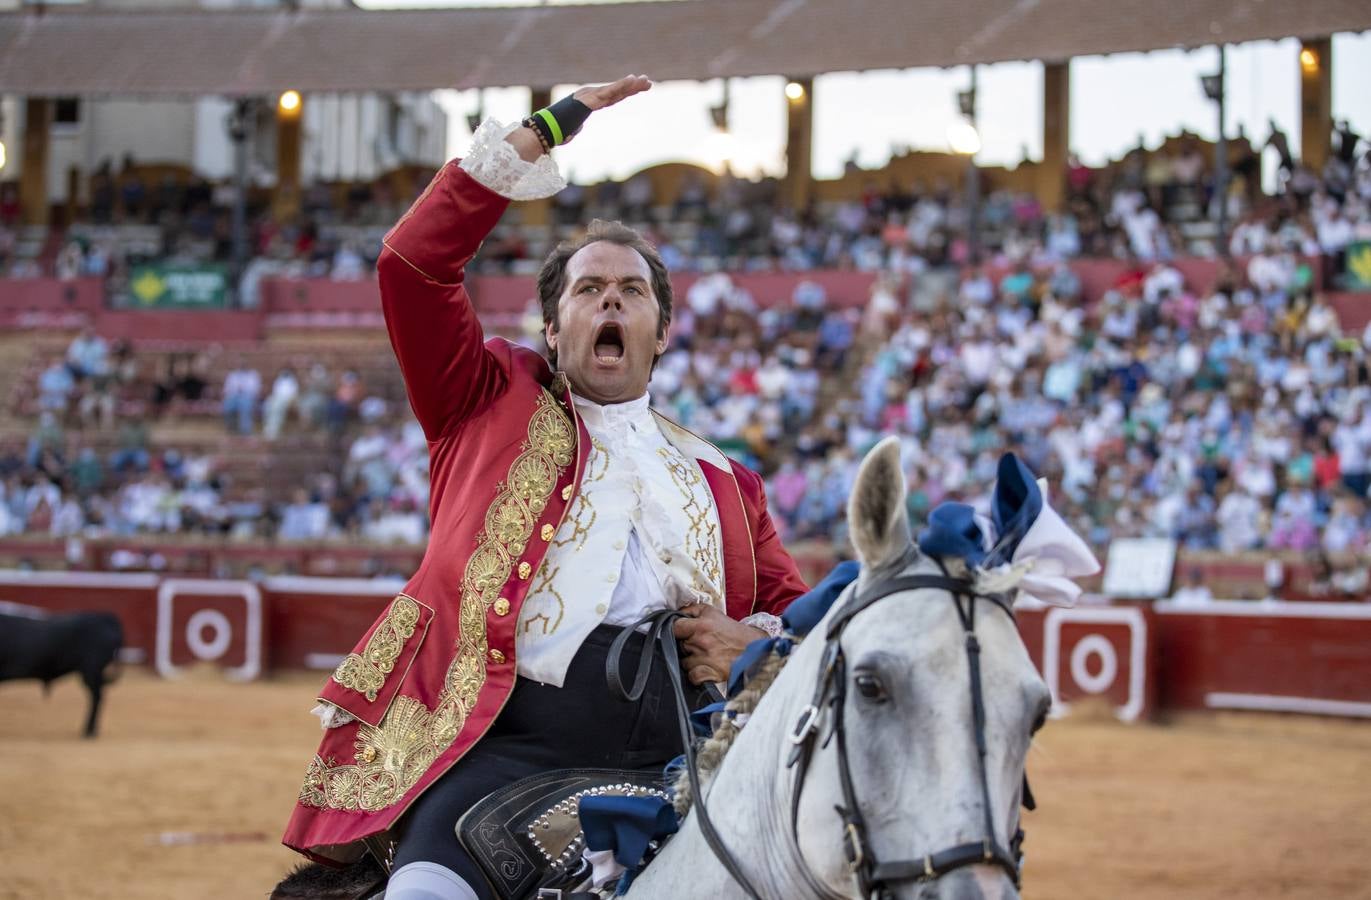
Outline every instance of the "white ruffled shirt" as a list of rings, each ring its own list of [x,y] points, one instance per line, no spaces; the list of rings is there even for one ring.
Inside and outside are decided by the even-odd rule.
[[[723,607],[722,555],[717,510],[698,464],[667,441],[649,408],[648,395],[622,404],[600,405],[573,394],[574,405],[592,439],[577,495],[550,545],[521,609],[516,634],[516,655],[519,675],[561,687],[570,662],[588,634],[600,625],[630,625],[652,610],[702,603]]]

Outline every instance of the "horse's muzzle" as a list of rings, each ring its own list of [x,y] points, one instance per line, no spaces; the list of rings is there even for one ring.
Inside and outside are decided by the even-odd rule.
[[[894,895],[901,900],[944,900],[1019,900],[1020,896],[1011,879],[996,865],[976,865],[950,872],[934,881],[920,884],[907,895],[901,890]]]

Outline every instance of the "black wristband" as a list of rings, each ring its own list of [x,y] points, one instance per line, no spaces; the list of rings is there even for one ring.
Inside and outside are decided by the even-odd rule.
[[[589,107],[580,101],[569,95],[548,107],[548,111],[555,119],[561,130],[562,138],[556,143],[563,144],[568,142],[577,134],[592,111]]]

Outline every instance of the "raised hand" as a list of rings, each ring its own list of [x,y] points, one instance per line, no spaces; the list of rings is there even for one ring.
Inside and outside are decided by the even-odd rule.
[[[594,111],[611,106],[629,97],[650,89],[652,85],[651,79],[641,75],[627,75],[609,84],[583,87],[574,92],[572,96]]]
[[[627,98],[650,89],[653,84],[649,78],[639,75],[629,75],[607,84],[582,87],[571,95],[593,112],[613,105]],[[522,159],[532,162],[543,153],[543,147],[534,131],[525,128],[517,129],[505,139],[515,147]]]

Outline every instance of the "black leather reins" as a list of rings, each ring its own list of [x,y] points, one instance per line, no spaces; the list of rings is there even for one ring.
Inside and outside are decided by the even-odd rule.
[[[649,613],[633,625],[624,627],[611,645],[606,664],[606,675],[610,690],[630,701],[636,702],[641,698],[653,665],[656,649],[660,648],[675,697],[686,768],[693,798],[694,812],[698,817],[701,831],[708,845],[731,876],[752,900],[761,900],[736,859],[724,844],[707,812],[704,793],[701,788],[694,746],[694,734],[689,720],[690,712],[683,685],[677,644],[671,627],[675,620],[685,615],[677,610],[665,609]],[[631,686],[626,686],[621,675],[622,654],[629,639],[641,626],[648,626],[647,635],[640,652],[637,669]]]

